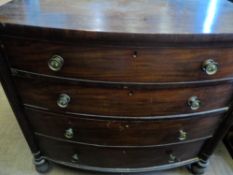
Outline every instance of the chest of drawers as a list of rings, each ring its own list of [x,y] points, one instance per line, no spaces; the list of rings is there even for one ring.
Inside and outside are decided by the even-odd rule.
[[[82,0],[77,2],[58,0],[15,0],[0,8],[0,34],[1,44],[0,67],[1,82],[17,119],[34,157],[34,162],[37,170],[42,173],[49,169],[48,161],[76,168],[98,172],[117,173],[130,173],[163,170],[188,165],[190,170],[195,174],[203,173],[210,157],[219,141],[223,138],[233,121],[232,113],[233,77],[233,3],[223,0],[214,5],[215,1],[206,2],[189,0],[184,2],[178,1],[158,1],[148,0],[143,3],[139,1],[117,1],[95,0],[88,1]],[[215,15],[212,20],[212,24],[208,24],[208,9],[211,5],[216,7]]]

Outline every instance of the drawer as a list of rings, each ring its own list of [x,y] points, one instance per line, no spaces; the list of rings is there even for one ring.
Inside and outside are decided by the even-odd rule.
[[[40,134],[83,143],[98,145],[121,146],[138,146],[159,145],[179,142],[188,141],[193,139],[206,138],[211,136],[220,122],[222,117],[219,115],[213,114],[205,116],[180,119],[158,120],[148,120],[144,121],[130,120],[105,120],[89,119],[78,116],[74,117],[66,115],[58,114],[26,108],[25,110],[29,120],[32,125],[35,132]]]
[[[4,42],[8,55],[9,60],[12,67],[41,74],[92,80],[102,81],[125,82],[150,82],[154,83],[165,82],[176,82],[195,81],[216,79],[233,77],[233,61],[232,57],[233,53],[233,48],[155,48],[128,48],[91,46],[87,47],[64,44],[51,43],[39,41],[35,41],[15,39],[6,39]],[[48,61],[55,55],[60,55],[63,59],[63,65],[59,71],[52,71],[48,66]],[[202,67],[210,58],[219,64],[217,73],[213,75],[209,75],[204,71]]]
[[[156,166],[161,165],[171,164],[176,162],[180,162],[191,159],[197,157],[198,154],[204,142],[205,141],[193,142],[194,143],[181,144],[173,146],[158,147],[140,148],[131,148],[109,147],[101,147],[89,146],[80,144],[57,141],[43,137],[38,137],[37,141],[38,141],[41,150],[44,155],[49,158],[58,161],[66,162],[84,166],[106,168],[120,168],[125,169],[133,168],[152,167]]]
[[[64,83],[60,82],[50,82],[45,80],[21,78],[14,77],[18,91],[24,104],[39,106],[53,111],[77,113],[98,115],[111,116],[131,117],[138,116],[150,116],[169,115],[187,113],[191,113],[221,108],[229,105],[233,91],[232,84],[223,84],[219,85],[198,87],[162,89],[152,90],[141,90],[94,87],[77,85],[77,84]],[[61,103],[65,103],[67,105],[61,105]]]

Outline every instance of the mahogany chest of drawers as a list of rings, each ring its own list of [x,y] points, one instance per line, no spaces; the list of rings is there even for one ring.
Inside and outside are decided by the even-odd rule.
[[[80,1],[62,0],[14,0],[0,8],[0,39],[1,43],[0,62],[0,72],[1,82],[17,119],[34,157],[34,162],[37,170],[42,173],[48,171],[48,161],[90,171],[114,173],[130,173],[163,170],[187,165],[194,174],[203,174],[208,161],[216,146],[232,124],[233,66],[233,3],[226,0],[213,1],[189,0],[185,1],[173,0],[151,0],[141,1],[117,0],[113,1],[101,0]]]

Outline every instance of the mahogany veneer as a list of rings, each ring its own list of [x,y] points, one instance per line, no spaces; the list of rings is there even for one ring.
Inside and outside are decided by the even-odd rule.
[[[9,54],[9,61],[12,67],[19,69],[47,75],[67,77],[81,79],[118,82],[139,82],[143,83],[152,82],[173,82],[194,81],[218,79],[232,77],[233,73],[233,59],[232,61],[233,50],[231,47],[219,48],[220,47],[208,48],[159,48],[153,47],[143,48],[126,46],[128,47],[109,47],[97,46],[99,47],[88,46],[88,47],[70,44],[61,44],[18,39],[6,39],[4,42]],[[201,70],[201,66],[206,59],[207,58],[213,58],[218,63],[221,68],[217,74],[212,76],[208,76]],[[58,72],[53,72],[45,65],[50,57],[56,54],[60,55],[65,58],[64,67]]]
[[[64,161],[68,163],[73,164],[77,163],[81,167],[85,168],[83,169],[98,170],[98,167],[104,167],[106,170],[111,172],[115,170],[117,172],[129,172],[128,168],[132,168],[132,172],[138,169],[140,172],[140,168],[150,168],[169,163],[170,154],[177,156],[179,160],[174,161],[179,161],[190,160],[195,157],[198,153],[204,141],[199,141],[194,143],[182,144],[171,146],[156,147],[144,148],[140,147],[134,148],[123,148],[101,147],[97,147],[86,145],[77,144],[60,141],[56,141],[45,137],[37,137],[42,152],[51,159],[58,161]],[[76,154],[79,155],[78,160],[73,159],[72,156]],[[188,152],[184,152],[184,150],[189,150]],[[95,158],[99,156],[99,159]],[[88,165],[87,167],[84,165]]]
[[[57,82],[51,82],[47,80],[42,80],[32,79],[28,84],[28,79],[22,78],[14,78],[16,87],[23,103],[29,105],[37,106],[55,111],[76,113],[93,114],[97,115],[127,117],[138,117],[159,116],[180,114],[193,113],[204,111],[217,109],[226,107],[230,103],[233,88],[232,84],[222,84],[210,86],[205,86],[185,88],[154,89],[150,90],[142,89],[134,89],[102,88],[101,86],[95,87],[85,86],[67,83]],[[57,104],[58,94],[67,93],[71,98],[69,105],[65,108],[60,108]],[[196,110],[192,110],[188,105],[188,99],[193,96],[197,96],[201,101],[201,107]]]
[[[204,173],[209,158],[233,122],[232,112],[233,74],[233,3],[227,0],[213,1],[191,0],[184,1],[168,0],[147,0],[143,1],[117,0],[113,1],[101,0],[81,0],[77,1],[67,0],[14,0],[0,8],[0,79],[13,110],[34,157],[34,163],[38,172],[43,173],[49,171],[49,161],[76,168],[98,172],[119,173],[133,173],[167,169],[187,165],[194,174]],[[215,7],[216,11],[209,11],[209,7]],[[209,19],[210,13],[214,14],[213,18]]]
[[[221,119],[222,114],[212,114],[196,117],[189,118],[185,117],[180,119],[154,120],[131,121],[123,120],[111,120],[87,118],[87,117],[79,115],[66,115],[58,114],[26,108],[25,110],[26,114],[36,133],[67,140],[68,141],[74,141],[88,144],[108,146],[146,146],[166,144],[172,144],[182,142],[179,138],[179,130],[182,129],[188,133],[186,141],[211,137],[222,118]],[[72,138],[66,138],[64,131],[72,127],[74,133]],[[192,126],[195,122],[195,127]]]

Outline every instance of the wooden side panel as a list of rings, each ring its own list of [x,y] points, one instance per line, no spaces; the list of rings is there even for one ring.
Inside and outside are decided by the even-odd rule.
[[[39,149],[38,146],[35,141],[34,134],[28,121],[28,120],[25,115],[22,104],[15,88],[15,85],[10,74],[11,74],[9,69],[8,64],[4,55],[3,47],[0,41],[0,77],[1,85],[2,85],[12,109],[15,115],[19,125],[27,142],[32,153],[38,153]]]

